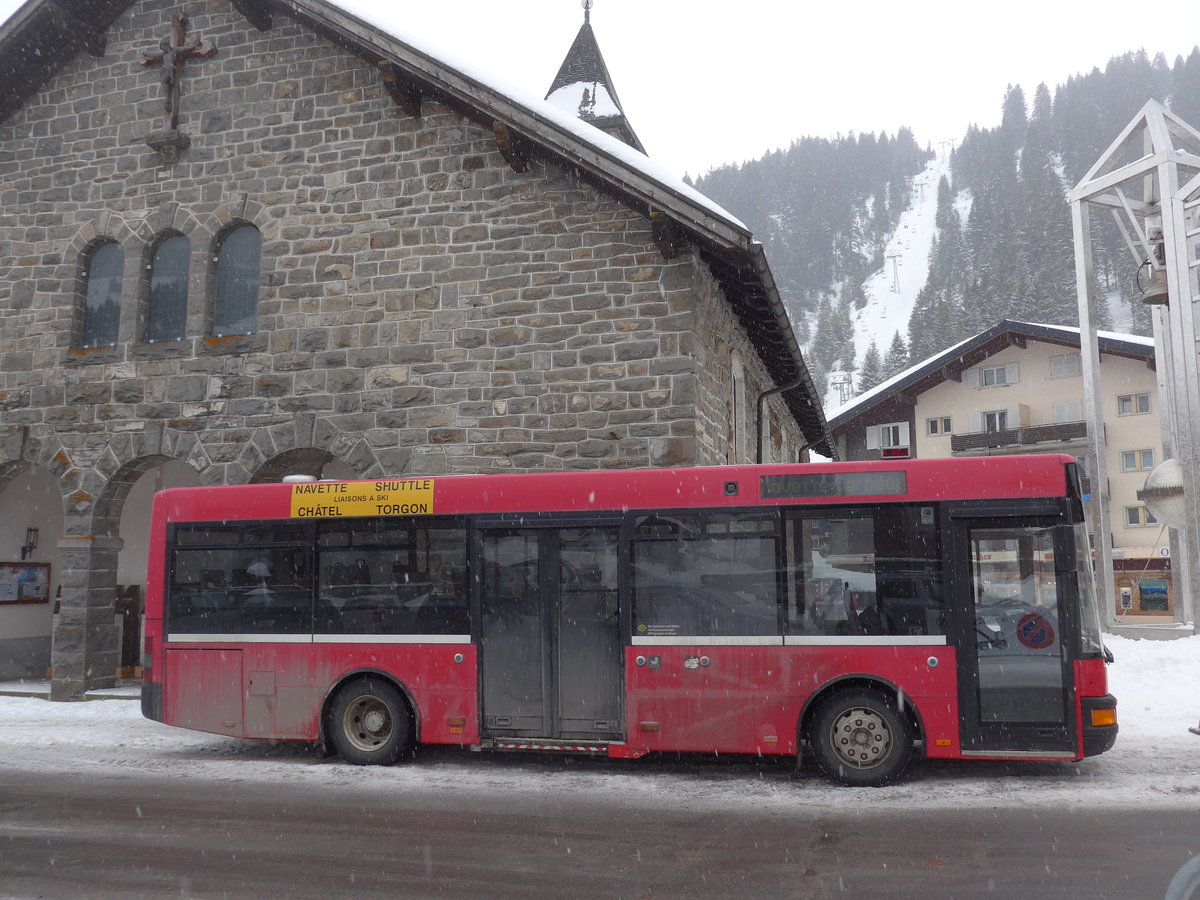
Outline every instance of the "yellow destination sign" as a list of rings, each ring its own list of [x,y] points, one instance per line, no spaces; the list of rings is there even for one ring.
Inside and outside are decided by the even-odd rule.
[[[425,515],[434,513],[434,479],[412,479],[369,482],[316,482],[293,484],[291,500],[291,516],[305,518]]]

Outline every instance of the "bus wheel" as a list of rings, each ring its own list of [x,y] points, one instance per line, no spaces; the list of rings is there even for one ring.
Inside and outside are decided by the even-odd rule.
[[[819,766],[830,777],[850,786],[880,786],[894,781],[905,769],[913,753],[913,734],[910,722],[884,694],[869,689],[856,689],[839,692],[822,701],[812,720],[808,735],[811,748]]]
[[[399,691],[387,682],[376,678],[353,680],[339,688],[332,701],[328,726],[329,739],[338,754],[347,762],[357,765],[387,765],[393,763],[411,748],[413,727],[407,703]]]

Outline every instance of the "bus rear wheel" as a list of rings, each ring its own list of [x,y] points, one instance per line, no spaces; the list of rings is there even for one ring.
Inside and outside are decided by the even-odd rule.
[[[407,703],[401,693],[386,681],[376,678],[364,678],[349,682],[337,690],[331,703],[327,734],[334,749],[345,761],[357,765],[390,765],[411,749],[413,741],[413,722]]]
[[[913,751],[913,730],[908,718],[896,708],[896,704],[882,693],[866,689],[843,690],[822,701],[811,722],[808,739],[818,766],[830,777],[850,786],[881,786],[896,780],[908,765]]]

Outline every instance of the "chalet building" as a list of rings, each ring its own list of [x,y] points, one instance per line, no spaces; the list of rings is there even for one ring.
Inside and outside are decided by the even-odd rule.
[[[855,399],[828,420],[839,455],[844,459],[927,458],[1028,453],[1064,453],[1076,456],[1082,467],[1085,497],[1091,507],[1091,473],[1098,471],[1092,459],[1085,412],[1079,329],[1006,321],[914,366]],[[1167,533],[1136,496],[1151,468],[1163,459],[1153,338],[1101,333],[1099,339],[1111,534],[1103,536],[1113,549],[1117,607],[1110,612],[1112,628],[1137,633],[1137,628],[1174,622],[1175,598]]]
[[[112,682],[119,665],[138,660],[136,627],[119,629],[117,615],[134,620],[145,571],[147,510],[158,487],[254,483],[292,474],[338,477],[703,465],[804,458],[809,448],[831,456],[826,423],[762,251],[742,223],[640,154],[587,21],[546,101],[511,95],[478,72],[464,70],[424,39],[319,0],[28,0],[0,30],[0,437],[0,678],[52,671],[51,697],[67,700]],[[764,397],[765,425],[754,433],[759,398]]]

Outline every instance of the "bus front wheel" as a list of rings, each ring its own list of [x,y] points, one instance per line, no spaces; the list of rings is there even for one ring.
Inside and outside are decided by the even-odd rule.
[[[822,701],[811,722],[808,736],[811,749],[819,766],[829,777],[851,786],[879,786],[887,784],[899,777],[909,763],[913,750],[913,730],[910,722],[891,699],[879,692],[866,689],[843,690]]]
[[[382,679],[366,678],[352,681],[339,688],[331,702],[327,733],[333,748],[345,761],[357,765],[389,765],[411,749],[413,733],[412,719],[405,699],[397,689]]]

